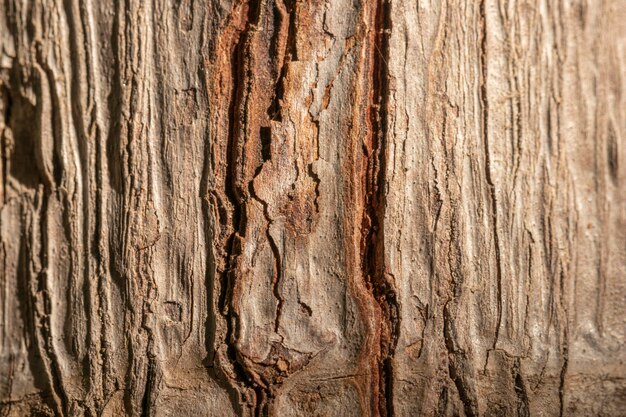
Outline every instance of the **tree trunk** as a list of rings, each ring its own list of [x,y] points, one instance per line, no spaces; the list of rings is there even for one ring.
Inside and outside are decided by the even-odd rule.
[[[619,416],[626,411],[626,3],[622,0],[437,1],[395,0],[5,0],[0,6],[0,415],[115,416]]]

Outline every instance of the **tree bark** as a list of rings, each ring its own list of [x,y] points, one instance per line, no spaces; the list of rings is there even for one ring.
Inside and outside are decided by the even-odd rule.
[[[619,416],[626,411],[626,3],[622,0],[447,0],[430,2],[402,0],[5,0],[0,6],[0,415],[113,416]]]

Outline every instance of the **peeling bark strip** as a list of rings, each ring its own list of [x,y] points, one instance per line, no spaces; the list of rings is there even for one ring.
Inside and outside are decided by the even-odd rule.
[[[626,4],[621,0],[530,1],[286,0],[8,0],[0,3],[0,416],[457,416],[620,416],[626,408],[625,349],[626,240],[625,141],[626,75]]]

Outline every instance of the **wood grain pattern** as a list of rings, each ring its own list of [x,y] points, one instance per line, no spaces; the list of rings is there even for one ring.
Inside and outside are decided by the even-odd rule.
[[[438,1],[394,0],[5,0],[0,6],[0,416],[89,416],[620,416],[626,409],[626,138],[626,3],[622,0],[448,0]]]

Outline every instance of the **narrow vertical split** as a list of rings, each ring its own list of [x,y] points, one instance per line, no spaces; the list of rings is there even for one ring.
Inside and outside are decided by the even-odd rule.
[[[399,328],[399,308],[392,276],[386,272],[384,238],[386,151],[389,90],[389,76],[388,61],[389,53],[388,36],[391,30],[390,5],[389,0],[381,0],[376,3],[371,50],[372,59],[371,70],[371,89],[369,113],[369,124],[371,129],[366,138],[363,186],[364,206],[361,235],[361,258],[363,274],[366,284],[377,304],[380,312],[378,358],[378,381],[373,382],[378,384],[377,415],[390,417],[394,415],[393,402],[393,361]]]
[[[255,417],[261,416],[259,402],[263,402],[263,393],[260,387],[254,387],[253,382],[246,373],[245,367],[241,362],[234,343],[237,335],[237,318],[230,304],[233,296],[234,282],[237,278],[235,268],[238,256],[241,252],[241,233],[245,233],[245,198],[241,194],[239,159],[243,143],[237,143],[240,129],[237,109],[245,99],[246,91],[249,82],[246,66],[243,62],[245,59],[246,47],[249,42],[254,8],[248,4],[243,30],[235,43],[231,58],[231,69],[233,80],[232,93],[229,111],[229,123],[228,142],[226,152],[227,156],[225,192],[233,207],[232,216],[233,233],[228,240],[226,270],[223,275],[221,296],[220,301],[222,312],[226,319],[227,329],[224,342],[227,346],[226,353],[234,372],[230,377],[236,378],[230,382],[236,386],[239,385],[239,393],[244,392],[243,402],[254,409],[253,413]],[[252,399],[245,392],[254,393]]]
[[[565,415],[566,407],[566,387],[569,359],[569,338],[567,314],[567,304],[565,298],[565,274],[563,270],[563,265],[561,265],[561,270],[559,275],[560,293],[560,303],[561,310],[564,314],[565,320],[561,334],[562,341],[561,344],[561,354],[562,360],[561,369],[559,375],[559,416],[562,417]]]

